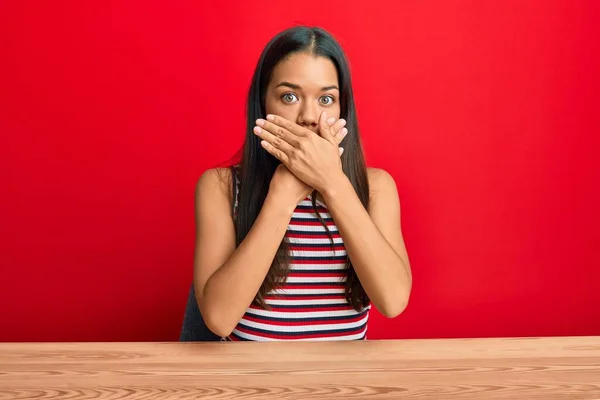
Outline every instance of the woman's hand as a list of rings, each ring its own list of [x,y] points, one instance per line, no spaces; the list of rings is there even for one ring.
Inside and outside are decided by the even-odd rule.
[[[269,195],[273,195],[276,202],[282,204],[287,208],[289,206],[292,210],[311,193],[313,189],[295,176],[284,164],[280,164],[277,168],[271,180],[269,190]]]
[[[260,119],[256,120],[257,125],[254,129],[255,134],[262,139],[261,144],[268,152],[277,158],[297,177],[307,185],[321,192],[339,177],[342,172],[340,157],[343,151],[339,145],[348,132],[344,126],[346,121],[341,119],[332,125],[328,119],[324,111],[319,118],[319,131],[320,135],[313,132],[279,116],[268,115],[266,120]]]

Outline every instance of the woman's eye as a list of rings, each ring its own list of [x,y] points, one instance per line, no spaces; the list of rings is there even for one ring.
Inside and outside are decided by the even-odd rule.
[[[290,93],[286,93],[281,97],[284,102],[289,103],[293,102],[298,99],[297,98],[294,94]]]
[[[325,105],[329,105],[333,104],[334,100],[332,96],[322,96],[320,100],[321,104]]]

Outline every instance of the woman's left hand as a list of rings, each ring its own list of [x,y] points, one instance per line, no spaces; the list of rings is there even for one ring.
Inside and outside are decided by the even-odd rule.
[[[332,124],[327,119],[326,113],[322,112],[319,119],[319,134],[298,125],[277,115],[268,115],[266,120],[260,119],[256,120],[257,125],[254,129],[254,133],[262,139],[261,144],[265,150],[280,160],[291,172],[308,185],[322,193],[324,189],[337,180],[343,174],[340,158],[343,150],[339,145],[348,132],[344,126],[346,122],[342,119]]]

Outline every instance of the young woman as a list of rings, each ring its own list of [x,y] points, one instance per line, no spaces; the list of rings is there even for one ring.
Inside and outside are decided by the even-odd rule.
[[[386,171],[365,166],[360,140],[349,69],[343,50],[329,33],[320,28],[294,27],[280,33],[269,42],[262,53],[254,74],[247,103],[247,132],[240,163],[230,168],[207,170],[199,179],[196,190],[196,213],[197,235],[194,272],[194,286],[200,310],[209,329],[226,340],[357,340],[366,338],[368,316],[372,303],[385,317],[395,317],[406,308],[412,284],[410,266],[401,231],[399,199],[394,181]]]

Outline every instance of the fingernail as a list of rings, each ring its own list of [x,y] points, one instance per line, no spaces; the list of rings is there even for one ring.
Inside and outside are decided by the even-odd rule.
[[[345,136],[348,134],[348,129],[344,127],[342,130],[342,135]]]
[[[339,120],[340,126],[345,126],[347,122],[345,121],[347,120],[341,119]]]
[[[331,125],[335,122],[335,118],[333,117],[332,117],[328,119],[327,122],[330,126]]]
[[[259,127],[254,127],[254,129],[253,129],[256,134],[261,133],[262,129]]]
[[[273,121],[274,120],[274,116],[270,114],[268,115],[267,115],[266,119],[270,121]]]
[[[265,121],[262,119],[257,119],[256,122],[257,125],[262,126],[264,125]]]

